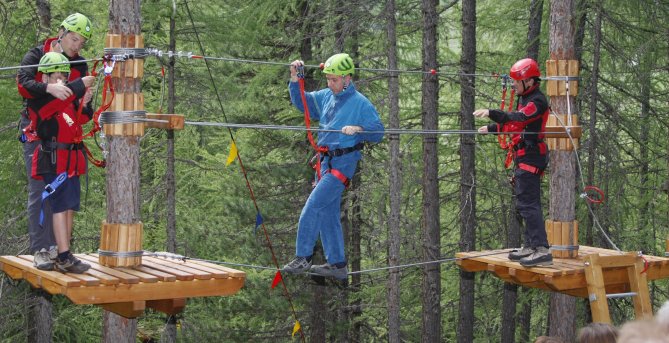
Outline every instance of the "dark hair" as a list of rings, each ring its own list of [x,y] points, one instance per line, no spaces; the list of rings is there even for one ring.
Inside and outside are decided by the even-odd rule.
[[[618,329],[610,324],[604,323],[591,323],[579,330],[577,338],[577,343],[615,343],[617,339],[618,335]]]

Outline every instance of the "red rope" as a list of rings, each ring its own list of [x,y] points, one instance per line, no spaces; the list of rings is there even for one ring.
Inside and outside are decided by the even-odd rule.
[[[320,180],[321,174],[320,160],[321,154],[328,151],[328,148],[323,146],[318,146],[315,141],[311,130],[310,119],[310,115],[305,92],[304,77],[300,75],[298,81],[301,99],[303,104],[304,110],[304,118],[307,135],[310,144],[316,153],[316,161],[310,165],[315,170],[318,180]]]
[[[507,151],[507,155],[505,161],[505,168],[509,168],[513,159],[513,146],[509,140],[509,136],[503,133],[503,126],[498,124],[497,127],[499,133],[497,137],[500,148]],[[503,89],[502,99],[501,104],[501,110],[504,112],[505,108],[507,89],[508,76],[504,75],[502,83]],[[515,93],[515,89],[512,89],[509,101],[508,111],[511,111],[513,105]]]
[[[604,202],[605,198],[604,192],[602,190],[595,186],[586,186],[584,189],[584,195],[583,195],[586,199],[592,203],[596,204],[600,204]],[[594,191],[597,195],[598,193],[598,198],[595,198],[591,197],[587,192],[589,191]]]

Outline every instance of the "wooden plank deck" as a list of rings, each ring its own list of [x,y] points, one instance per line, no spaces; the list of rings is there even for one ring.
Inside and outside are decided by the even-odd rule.
[[[512,249],[503,249],[483,251],[460,252],[455,255],[459,258],[456,262],[463,270],[473,272],[486,271],[490,272],[504,281],[527,287],[537,288],[564,293],[580,297],[587,297],[588,293],[585,275],[585,267],[583,259],[589,254],[598,254],[602,256],[612,256],[623,254],[614,250],[585,246],[580,246],[578,258],[572,259],[554,258],[553,266],[525,268],[517,262],[511,261],[506,257]],[[611,268],[604,270],[604,281],[606,285],[607,293],[629,292],[629,283],[626,268]],[[669,258],[645,255],[644,256],[648,263],[647,276],[648,281],[669,278]]]
[[[0,269],[10,277],[17,280],[24,279],[36,288],[41,288],[54,295],[58,294],[68,297],[74,304],[91,304],[98,305],[127,317],[140,316],[146,306],[172,314],[177,310],[183,309],[186,298],[213,296],[227,296],[238,292],[244,284],[246,277],[244,272],[206,262],[173,260],[160,257],[143,257],[143,265],[133,268],[123,267],[113,268],[99,265],[97,254],[75,254],[79,258],[90,264],[91,268],[85,274],[74,274],[39,270],[33,267],[33,255],[0,256]]]

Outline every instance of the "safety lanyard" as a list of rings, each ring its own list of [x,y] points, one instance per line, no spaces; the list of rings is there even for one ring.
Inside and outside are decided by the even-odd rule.
[[[46,199],[58,189],[61,185],[68,178],[68,174],[67,170],[58,175],[52,182],[46,185],[42,193],[41,200],[42,198],[39,222],[40,226],[44,225],[43,224],[44,218],[44,213],[43,208],[45,199]],[[55,154],[55,149],[54,152]]]
[[[328,148],[324,146],[318,146],[315,141],[311,130],[310,121],[310,115],[308,105],[306,98],[305,90],[304,77],[304,66],[298,66],[297,69],[298,82],[299,86],[300,94],[304,109],[304,117],[306,130],[308,139],[310,144],[316,153],[315,159],[316,161],[312,165],[316,173],[317,180],[320,180],[321,176],[321,168],[320,164],[321,158],[321,154],[328,151]]]

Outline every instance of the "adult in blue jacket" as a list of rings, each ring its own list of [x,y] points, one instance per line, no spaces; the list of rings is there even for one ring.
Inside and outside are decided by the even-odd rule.
[[[340,205],[342,194],[349,180],[354,175],[364,142],[378,142],[382,140],[384,127],[375,108],[367,98],[356,90],[351,77],[354,72],[354,64],[349,55],[344,53],[331,56],[325,63],[323,71],[326,75],[328,88],[305,94],[310,118],[319,122],[319,131],[317,145],[321,148],[326,147],[327,151],[321,154],[320,166],[320,178],[305,204],[299,220],[296,244],[296,257],[284,267],[283,272],[298,274],[308,271],[342,280],[347,279],[348,272],[344,249],[344,241],[340,218]],[[305,64],[301,61],[297,60],[291,63],[291,77],[289,88],[292,104],[301,111],[305,111],[301,96],[297,69]],[[327,264],[313,266],[311,261],[314,247],[319,236],[324,250]]]

